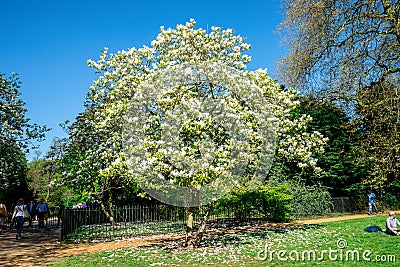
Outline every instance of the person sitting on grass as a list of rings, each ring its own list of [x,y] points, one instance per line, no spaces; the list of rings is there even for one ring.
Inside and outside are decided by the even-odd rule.
[[[397,230],[397,225],[399,225],[400,227],[400,222],[398,221],[396,217],[396,213],[394,211],[390,211],[389,213],[389,217],[386,220],[386,234],[393,235],[400,235],[400,233],[398,229]]]

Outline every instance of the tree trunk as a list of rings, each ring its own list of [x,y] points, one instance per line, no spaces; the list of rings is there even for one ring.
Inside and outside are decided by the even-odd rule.
[[[186,246],[190,246],[191,241],[193,238],[193,228],[194,214],[193,209],[192,207],[187,209],[187,216],[186,233],[185,240]]]
[[[206,229],[206,225],[209,218],[215,207],[216,201],[213,201],[213,202],[209,204],[200,224],[199,228],[195,234],[193,234],[193,212],[189,212],[187,225],[186,242],[186,246],[191,247],[198,247],[200,244],[204,235],[204,233]],[[191,221],[191,228],[189,227],[190,225],[190,219]]]
[[[49,173],[48,177],[47,190],[46,194],[47,192],[45,199],[45,203],[49,203],[48,202],[50,195],[50,185],[52,173],[51,176]]]
[[[111,199],[108,203],[107,208],[102,200],[100,203],[101,208],[109,221],[112,226],[116,225],[115,224],[115,221],[113,216],[112,207],[112,202]]]

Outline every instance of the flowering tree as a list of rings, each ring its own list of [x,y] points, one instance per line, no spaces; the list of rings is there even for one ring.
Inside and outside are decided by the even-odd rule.
[[[88,100],[85,104],[86,108],[85,112],[78,115],[75,122],[65,127],[69,134],[69,140],[62,161],[59,165],[62,172],[60,184],[70,187],[84,198],[93,198],[99,201],[102,208],[112,224],[114,223],[113,215],[111,211],[116,196],[129,186],[131,185],[131,180],[125,166],[121,143],[120,130],[122,124],[120,111],[117,107],[122,100],[113,99],[113,94],[106,95],[112,99],[103,99],[99,101],[101,103],[91,103],[91,94],[88,94]]]
[[[232,30],[212,27],[210,32],[195,28],[196,21],[191,20],[185,25],[179,25],[174,29],[161,29],[156,39],[148,46],[138,49],[133,48],[110,55],[105,48],[98,62],[89,61],[89,65],[95,68],[101,74],[91,87],[86,104],[86,110],[70,128],[71,138],[80,140],[83,153],[78,168],[69,173],[77,182],[94,168],[97,177],[108,177],[117,182],[134,180],[151,196],[166,203],[188,207],[208,205],[208,209],[197,233],[188,235],[188,244],[198,245],[201,240],[207,219],[213,209],[217,199],[238,188],[254,189],[265,178],[274,155],[278,153],[290,160],[297,161],[300,167],[318,169],[312,153],[323,151],[322,146],[326,141],[319,132],[309,133],[305,132],[306,123],[312,119],[306,115],[291,121],[288,113],[297,105],[298,92],[284,89],[273,81],[264,70],[250,71],[245,69],[251,58],[244,53],[251,48],[241,36],[235,35]]]

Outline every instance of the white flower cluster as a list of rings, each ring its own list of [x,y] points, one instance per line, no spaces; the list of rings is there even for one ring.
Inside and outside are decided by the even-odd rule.
[[[308,115],[304,115],[297,119],[291,120],[287,118],[280,121],[280,125],[278,135],[279,137],[278,154],[292,161],[297,161],[300,168],[304,168],[309,167],[316,168],[317,161],[313,156],[313,154],[320,154],[324,152],[324,146],[328,140],[328,138],[322,136],[322,134],[316,131],[312,133],[306,132],[307,124],[313,119]]]

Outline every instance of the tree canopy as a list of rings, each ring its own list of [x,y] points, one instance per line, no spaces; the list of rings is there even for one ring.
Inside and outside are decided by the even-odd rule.
[[[15,201],[18,196],[15,196],[15,192],[19,191],[22,197],[27,194],[26,172],[27,166],[25,153],[33,146],[32,140],[40,141],[44,138],[44,134],[47,129],[46,127],[30,123],[30,119],[26,115],[25,102],[20,98],[21,94],[19,90],[20,86],[19,76],[13,73],[8,79],[4,74],[0,74],[0,186],[1,190],[0,197],[4,197],[9,201]]]
[[[361,132],[359,160],[370,170],[364,181],[368,186],[387,187],[397,178],[399,169],[398,160],[400,150],[399,135],[399,107],[400,63],[399,59],[400,45],[400,2],[387,0],[364,0],[360,1],[348,0],[343,1],[319,0],[282,0],[285,19],[280,28],[284,42],[289,46],[290,52],[280,63],[279,70],[281,82],[302,90],[305,94],[309,93],[321,98],[335,101],[341,105]]]
[[[282,0],[285,18],[280,28],[284,42],[290,47],[290,53],[280,63],[280,76],[285,85],[317,92],[322,92],[347,99],[351,99],[358,94],[357,89],[368,87],[373,83],[393,79],[397,80],[400,72],[400,63],[398,57],[400,50],[400,26],[399,16],[400,6],[399,1],[364,0],[360,1],[348,0],[341,1],[335,0],[308,0],[304,1],[296,0]]]

